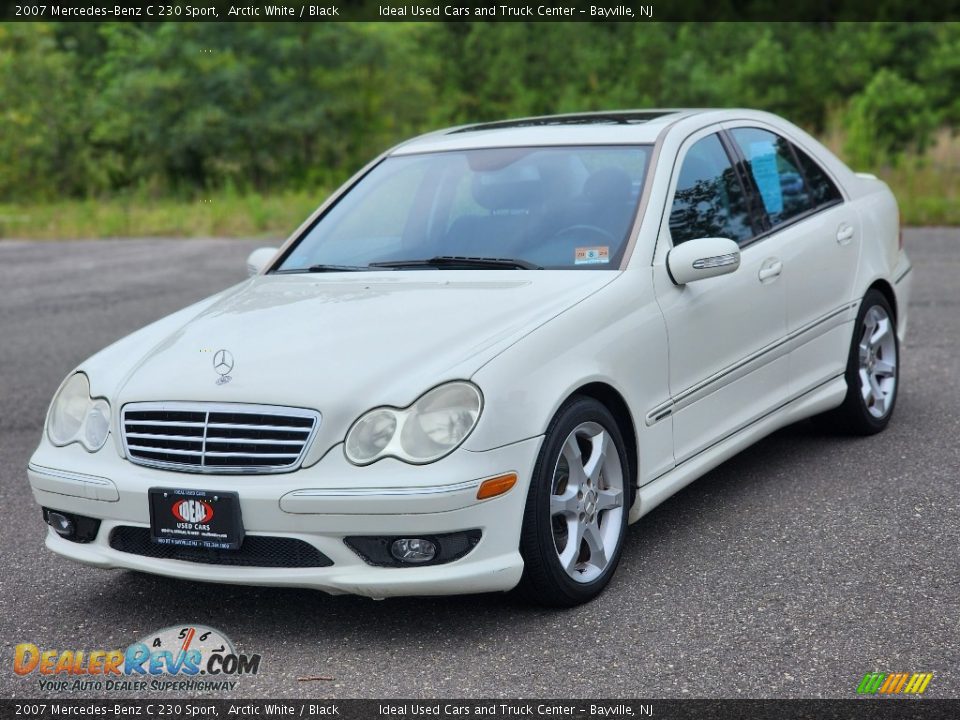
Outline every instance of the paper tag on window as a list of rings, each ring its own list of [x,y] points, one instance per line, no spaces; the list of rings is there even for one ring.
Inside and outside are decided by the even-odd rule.
[[[583,247],[575,249],[575,264],[604,264],[609,263],[609,246],[597,246],[595,247]]]
[[[778,170],[776,150],[773,142],[764,141],[750,143],[750,151],[751,157],[750,164],[752,173],[766,210],[771,214],[778,214],[782,212],[784,207],[780,174]]]

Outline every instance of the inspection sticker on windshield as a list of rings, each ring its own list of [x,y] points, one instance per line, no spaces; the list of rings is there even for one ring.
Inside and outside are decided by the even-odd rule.
[[[596,247],[583,247],[575,249],[575,264],[602,264],[609,263],[609,246],[598,246]]]

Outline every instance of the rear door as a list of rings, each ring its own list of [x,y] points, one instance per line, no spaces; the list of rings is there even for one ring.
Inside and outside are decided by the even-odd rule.
[[[837,185],[812,157],[785,137],[766,127],[737,125],[728,127],[729,135],[742,160],[747,181],[760,199],[767,218],[765,236],[778,238],[784,265],[783,279],[786,291],[787,325],[791,348],[790,367],[792,394],[798,395],[843,372],[850,337],[851,301],[861,239],[859,218],[852,204],[845,201]]]

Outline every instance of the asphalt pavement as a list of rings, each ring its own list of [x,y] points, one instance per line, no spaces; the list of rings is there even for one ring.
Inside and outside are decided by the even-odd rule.
[[[119,649],[154,630],[181,623],[202,623],[223,630],[245,652],[262,654],[261,672],[240,681],[234,697],[544,697],[669,698],[702,697],[850,697],[866,671],[934,672],[927,697],[960,697],[960,230],[908,230],[905,238],[916,272],[908,340],[902,350],[901,391],[894,419],[885,433],[867,439],[831,438],[805,422],[778,432],[705,476],[631,527],[620,569],[604,596],[584,608],[560,612],[526,607],[509,595],[375,601],[300,590],[220,586],[79,566],[44,550],[44,526],[27,484],[25,465],[40,437],[47,404],[62,378],[85,357],[153,320],[243,279],[253,241],[144,239],[59,242],[0,242],[0,396],[5,406],[0,425],[0,697],[40,697],[36,675],[21,679],[12,672],[14,646],[26,642],[53,649]]]

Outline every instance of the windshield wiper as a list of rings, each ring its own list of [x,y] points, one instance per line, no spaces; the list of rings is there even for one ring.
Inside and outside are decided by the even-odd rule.
[[[508,269],[543,270],[541,266],[532,263],[521,259],[485,257],[451,256],[437,256],[427,259],[417,259],[385,261],[370,263],[370,267],[389,268],[407,268],[430,267],[440,269]]]
[[[338,272],[355,272],[368,270],[367,266],[342,265],[330,264],[316,264],[311,266],[303,268],[298,268],[282,269],[275,272],[280,273],[292,274],[296,273],[315,273]]]

